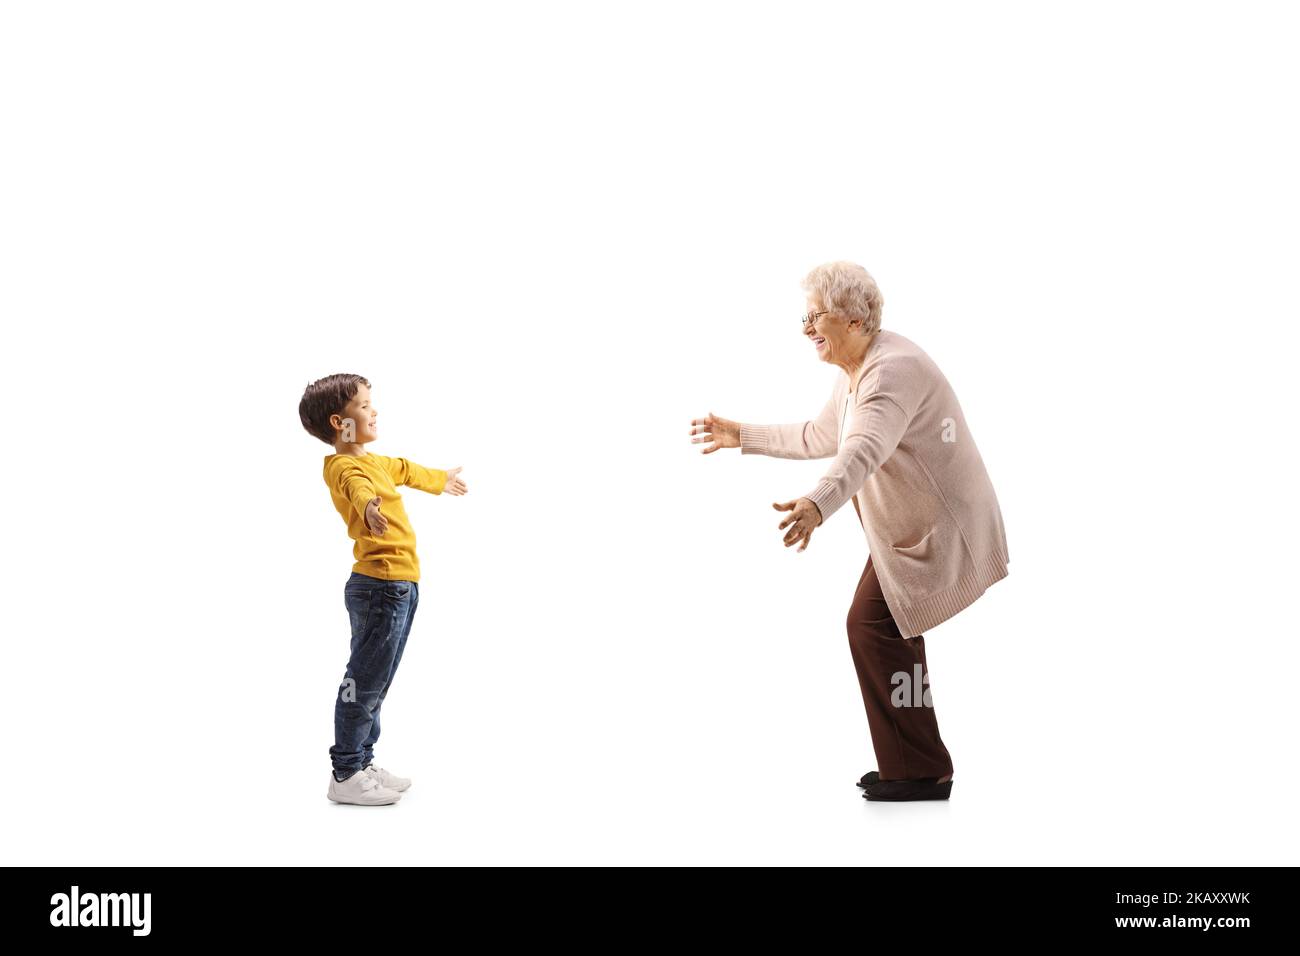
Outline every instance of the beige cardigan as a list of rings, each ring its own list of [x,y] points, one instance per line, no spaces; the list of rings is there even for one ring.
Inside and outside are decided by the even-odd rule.
[[[777,425],[741,424],[741,453],[792,459],[836,458],[825,475],[808,495],[827,521],[846,501],[854,500],[884,596],[903,637],[915,637],[945,621],[975,601],[993,583],[1007,576],[1009,558],[1003,521],[996,495],[954,392],[938,367],[916,344],[894,332],[881,329],[869,347],[855,392],[850,392],[848,374],[838,374],[830,399],[815,421]]]

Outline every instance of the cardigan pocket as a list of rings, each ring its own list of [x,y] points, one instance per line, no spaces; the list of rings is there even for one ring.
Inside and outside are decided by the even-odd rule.
[[[922,558],[928,555],[929,547],[930,542],[934,533],[933,529],[926,533],[919,541],[914,544],[905,546],[891,544],[891,548],[897,553],[906,555],[917,558]]]
[[[890,548],[894,557],[891,568],[898,583],[913,603],[938,590],[933,559],[934,528],[932,529],[919,540],[912,544],[900,545],[891,544]]]

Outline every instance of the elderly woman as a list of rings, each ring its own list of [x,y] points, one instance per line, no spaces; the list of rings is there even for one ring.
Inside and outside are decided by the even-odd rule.
[[[772,506],[789,514],[779,523],[785,545],[806,549],[814,530],[852,499],[870,551],[847,617],[848,636],[879,768],[858,780],[867,800],[948,799],[952,784],[952,762],[940,735],[928,684],[923,634],[971,604],[993,583],[1007,576],[1009,558],[1002,517],[995,493],[954,392],[938,367],[913,341],[881,327],[882,296],[872,276],[860,265],[835,261],[812,270],[803,282],[808,312],[802,318],[802,334],[821,360],[840,367],[829,401],[813,421],[776,425],[741,424],[712,415],[692,421],[692,443],[709,442],[704,455],[724,448],[788,459],[834,458],[827,472],[806,496]]]

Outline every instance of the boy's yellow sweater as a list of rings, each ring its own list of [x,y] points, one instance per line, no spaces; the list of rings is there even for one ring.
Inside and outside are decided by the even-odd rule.
[[[442,494],[448,476],[446,471],[427,468],[400,457],[394,458],[368,453],[361,456],[338,454],[325,456],[323,474],[335,506],[347,524],[349,536],[355,540],[353,571],[380,579],[419,581],[419,570],[415,534],[397,489],[401,485],[436,494]],[[383,536],[373,535],[366,525],[364,516],[368,502],[380,497],[380,510],[388,524]]]

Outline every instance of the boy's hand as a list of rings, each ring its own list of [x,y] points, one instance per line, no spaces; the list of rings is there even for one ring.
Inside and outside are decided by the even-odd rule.
[[[371,533],[377,536],[381,536],[385,533],[387,526],[387,521],[380,511],[381,498],[377,496],[366,504],[365,521]]]
[[[466,493],[467,487],[464,481],[457,476],[463,466],[456,466],[455,468],[447,470],[447,477],[442,494],[462,495]]]

